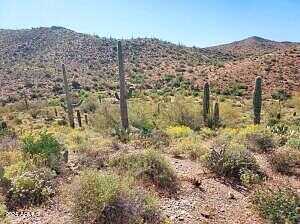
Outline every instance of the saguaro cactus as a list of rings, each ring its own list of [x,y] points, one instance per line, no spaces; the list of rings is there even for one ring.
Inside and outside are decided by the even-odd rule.
[[[119,76],[120,94],[120,106],[121,120],[123,129],[127,130],[129,126],[128,118],[127,103],[127,99],[126,86],[125,79],[124,62],[122,50],[122,46],[121,41],[118,41],[117,50],[118,48],[118,62]]]
[[[253,95],[253,104],[254,120],[254,124],[260,124],[261,116],[262,98],[262,81],[261,77],[257,77],[255,81],[255,87]]]
[[[213,121],[214,126],[217,127],[219,126],[220,119],[219,112],[219,103],[217,102],[215,102],[214,106]]]
[[[29,105],[27,95],[25,91],[24,90],[23,95],[24,101],[26,110],[29,110]]]
[[[210,93],[209,86],[208,82],[205,82],[204,86],[203,101],[203,119],[206,124],[207,124],[209,114],[210,110]]]
[[[66,96],[65,99],[67,106],[68,117],[70,126],[73,128],[75,128],[74,120],[73,109],[70,95],[68,83],[65,67],[64,63],[63,65],[62,63],[63,80],[64,84],[64,88]]]
[[[85,124],[88,125],[88,115],[86,114],[84,114]]]
[[[76,111],[77,115],[78,125],[80,127],[82,127],[81,114],[79,110]]]

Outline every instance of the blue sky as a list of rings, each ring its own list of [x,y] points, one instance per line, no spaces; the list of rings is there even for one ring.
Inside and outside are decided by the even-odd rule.
[[[181,43],[186,45],[203,47],[240,40],[249,36],[259,36],[270,39],[282,41],[295,41],[300,42],[300,0],[0,0],[0,28],[6,28],[15,29],[57,25],[72,29],[79,32],[94,34],[102,36],[121,38],[142,37],[156,37],[176,43]]]

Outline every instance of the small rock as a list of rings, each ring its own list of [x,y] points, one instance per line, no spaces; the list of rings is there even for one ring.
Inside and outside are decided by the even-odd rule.
[[[231,199],[236,199],[234,194],[231,192],[228,193],[228,198]]]

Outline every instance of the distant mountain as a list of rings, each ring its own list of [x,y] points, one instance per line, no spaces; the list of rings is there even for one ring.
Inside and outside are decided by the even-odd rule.
[[[128,84],[133,88],[148,88],[163,89],[177,87],[171,77],[181,76],[180,80],[189,83],[194,89],[201,88],[204,81],[210,81],[214,89],[221,92],[225,92],[235,83],[244,83],[246,94],[251,92],[253,81],[256,75],[267,76],[265,83],[265,91],[269,93],[277,88],[285,88],[290,91],[299,89],[300,43],[276,42],[257,37],[251,37],[244,40],[214,47],[206,48],[187,47],[152,38],[140,38],[123,40],[124,54]],[[21,92],[26,91],[31,98],[53,96],[62,94],[61,63],[65,63],[73,88],[91,90],[114,90],[117,86],[117,64],[116,39],[110,38],[99,38],[98,36],[79,33],[62,27],[48,27],[17,30],[0,30],[0,74],[1,92],[0,99],[2,103],[12,102],[18,99]]]
[[[287,42],[279,42],[270,40],[255,36],[253,36],[243,40],[237,41],[227,44],[211,47],[207,49],[219,50],[222,53],[227,53],[232,55],[236,57],[247,57],[255,55],[255,56],[273,52],[274,51],[281,50],[290,47],[294,47],[299,46],[299,43]]]

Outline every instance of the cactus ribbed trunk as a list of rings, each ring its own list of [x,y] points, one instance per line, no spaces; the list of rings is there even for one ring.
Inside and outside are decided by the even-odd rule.
[[[208,118],[210,110],[210,95],[209,84],[206,82],[204,85],[203,102],[203,119],[205,124],[207,125],[208,123]]]
[[[122,46],[121,41],[118,41],[118,47],[117,45],[118,53],[118,61],[119,75],[120,93],[120,106],[121,120],[123,129],[127,130],[129,126],[128,118],[127,103],[126,85],[125,80],[125,75],[124,62],[122,50]]]
[[[79,110],[76,111],[77,115],[78,125],[80,127],[82,127],[81,115]]]
[[[69,123],[72,128],[75,128],[74,120],[73,109],[70,95],[68,83],[66,72],[65,66],[63,63],[62,66],[63,76],[64,88],[66,96],[67,109],[68,115]]]
[[[219,103],[217,102],[215,102],[214,107],[213,122],[215,127],[219,127],[220,118],[219,113]]]
[[[29,109],[28,99],[26,94],[24,91],[23,96],[24,94],[24,101],[26,110],[30,110]]]
[[[253,95],[253,104],[254,120],[254,124],[260,124],[261,117],[262,99],[262,81],[261,77],[257,77],[255,81],[255,87]]]
[[[86,125],[88,125],[88,115],[86,114],[84,114],[85,122]]]

